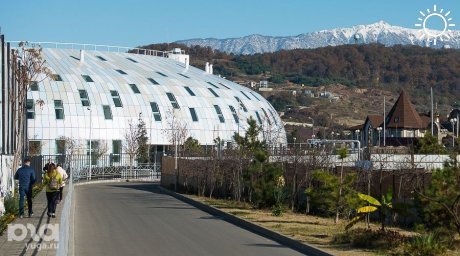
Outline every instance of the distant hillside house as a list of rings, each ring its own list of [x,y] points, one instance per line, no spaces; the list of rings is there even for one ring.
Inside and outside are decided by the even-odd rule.
[[[403,89],[396,102],[392,107],[384,119],[382,115],[368,115],[364,123],[364,124],[348,128],[352,133],[353,139],[357,139],[360,140],[363,146],[383,146],[383,140],[385,136],[385,141],[387,146],[401,146],[410,145],[415,139],[423,137],[426,131],[431,131],[431,119],[430,114],[422,114],[417,112],[409,97]],[[446,120],[440,120],[437,115],[434,125],[434,133],[440,142],[442,139],[450,129],[446,128]],[[384,134],[384,121],[385,123],[385,135]]]

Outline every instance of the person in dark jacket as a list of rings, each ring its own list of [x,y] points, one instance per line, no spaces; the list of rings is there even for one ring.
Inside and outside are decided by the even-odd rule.
[[[36,180],[35,171],[30,165],[30,160],[25,158],[23,166],[19,168],[15,174],[14,178],[19,181],[19,196],[20,194],[19,203],[19,214],[22,219],[24,215],[24,198],[26,195],[28,206],[28,213],[30,218],[33,214],[32,207],[32,187]]]

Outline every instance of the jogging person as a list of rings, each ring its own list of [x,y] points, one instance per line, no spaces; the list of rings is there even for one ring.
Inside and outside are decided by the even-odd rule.
[[[29,218],[33,216],[32,203],[32,187],[36,180],[35,170],[30,166],[30,160],[25,158],[23,166],[19,168],[15,174],[14,178],[19,181],[19,196],[20,194],[19,203],[19,214],[20,218],[24,218],[24,197],[27,196],[28,210]]]

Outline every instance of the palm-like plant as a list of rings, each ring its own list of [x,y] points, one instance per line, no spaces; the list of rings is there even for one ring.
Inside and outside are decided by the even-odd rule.
[[[373,197],[369,195],[358,193],[358,197],[369,204],[368,206],[364,206],[357,209],[357,216],[352,219],[345,227],[346,230],[350,228],[360,220],[364,218],[365,215],[379,210],[382,230],[386,229],[385,228],[385,222],[386,216],[390,209],[392,209],[392,191],[388,191],[386,195],[382,195],[382,199],[380,201]]]

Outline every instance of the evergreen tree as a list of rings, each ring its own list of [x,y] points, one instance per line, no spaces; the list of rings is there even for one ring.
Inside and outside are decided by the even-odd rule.
[[[137,128],[137,136],[136,140],[138,144],[138,149],[136,155],[136,160],[140,163],[147,163],[149,160],[149,153],[148,140],[146,127],[145,123],[141,117],[139,115],[139,118]]]

